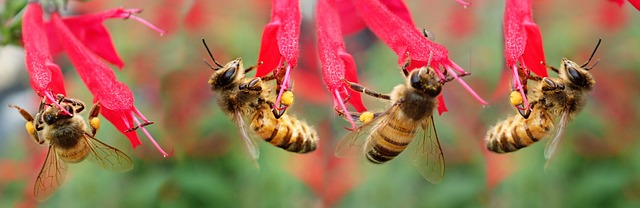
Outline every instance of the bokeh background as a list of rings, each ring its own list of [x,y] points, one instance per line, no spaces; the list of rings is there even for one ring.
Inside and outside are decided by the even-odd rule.
[[[446,160],[446,176],[440,184],[430,184],[414,169],[405,154],[383,165],[372,165],[362,158],[337,158],[333,156],[334,145],[348,132],[342,128],[348,124],[334,114],[330,97],[322,83],[315,45],[314,1],[301,1],[303,15],[299,65],[294,71],[296,103],[289,112],[315,126],[321,136],[320,147],[316,152],[305,155],[291,154],[260,141],[261,153],[258,170],[248,158],[234,125],[218,108],[206,82],[211,72],[201,60],[208,57],[200,41],[205,37],[220,63],[242,56],[247,65],[254,64],[257,58],[263,26],[269,21],[271,2],[266,0],[207,1],[200,0],[122,1],[93,0],[87,3],[72,1],[68,7],[75,14],[95,12],[119,6],[145,9],[139,16],[168,31],[164,37],[134,21],[109,20],[105,23],[111,32],[118,51],[126,64],[123,70],[114,69],[119,79],[129,85],[136,97],[136,106],[155,124],[147,127],[163,147],[175,151],[171,157],[164,158],[143,138],[143,145],[133,150],[126,138],[105,121],[97,138],[130,154],[135,164],[134,170],[123,173],[104,171],[87,162],[70,166],[66,181],[54,196],[40,206],[48,207],[380,207],[640,207],[640,143],[638,139],[639,118],[640,60],[640,12],[627,3],[621,6],[606,0],[583,1],[577,0],[535,0],[533,7],[534,19],[541,28],[547,62],[558,67],[562,56],[580,63],[586,60],[600,37],[602,44],[594,57],[601,61],[592,71],[597,83],[584,110],[567,128],[558,153],[548,170],[544,169],[544,141],[511,154],[498,155],[485,151],[483,141],[486,130],[498,120],[516,112],[508,103],[508,84],[504,84],[504,65],[502,31],[503,1],[470,1],[472,5],[466,8],[452,0],[406,1],[416,24],[436,35],[436,41],[449,49],[451,58],[473,75],[463,79],[492,105],[482,107],[456,82],[447,83],[444,94],[450,112],[434,118]],[[34,143],[23,128],[24,120],[7,104],[16,104],[35,112],[38,99],[30,87],[24,64],[24,51],[17,45],[5,45],[0,49],[0,107],[0,154],[0,207],[37,206],[32,196],[33,184],[44,159],[46,148]],[[395,54],[370,32],[364,31],[346,38],[347,49],[356,59],[361,83],[377,91],[388,92],[403,80]],[[62,56],[56,60],[63,67],[68,95],[88,102],[92,97],[66,58]],[[383,110],[387,103],[365,97],[365,105],[372,110]]]

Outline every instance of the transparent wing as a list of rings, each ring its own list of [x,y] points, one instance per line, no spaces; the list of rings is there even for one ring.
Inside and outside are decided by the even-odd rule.
[[[257,164],[257,159],[259,158],[260,150],[259,152],[259,147],[255,139],[253,139],[250,135],[247,129],[247,126],[240,112],[235,112],[235,117],[234,121],[238,127],[241,137],[250,155],[252,160]]]
[[[55,152],[55,148],[52,144],[49,148],[44,164],[36,180],[34,187],[34,195],[37,201],[44,201],[50,197],[58,188],[63,182],[64,182],[67,170],[67,165],[65,161],[60,160]]]
[[[86,133],[85,134],[84,140],[90,148],[90,153],[87,159],[105,169],[115,171],[126,171],[132,169],[133,167],[132,159],[124,153],[117,149],[98,140],[94,137]]]
[[[562,140],[562,136],[565,128],[569,120],[569,115],[568,111],[564,111],[562,114],[561,118],[557,126],[554,130],[555,132],[553,138],[547,142],[545,149],[544,155],[546,160],[547,160],[545,167],[547,167],[550,161],[554,155],[561,140]]]
[[[348,157],[356,155],[360,152],[366,149],[371,148],[363,145],[369,143],[366,138],[370,135],[372,130],[376,129],[375,127],[380,125],[384,125],[389,119],[389,115],[393,113],[400,108],[397,102],[384,112],[382,113],[376,113],[374,119],[367,123],[353,130],[342,139],[338,144],[336,148],[335,155],[338,157]]]
[[[412,159],[412,163],[418,170],[425,179],[432,183],[436,184],[440,182],[444,176],[445,166],[444,157],[437,134],[433,117],[431,117],[422,124],[422,128],[418,133],[420,136],[413,148],[416,148],[411,155]]]

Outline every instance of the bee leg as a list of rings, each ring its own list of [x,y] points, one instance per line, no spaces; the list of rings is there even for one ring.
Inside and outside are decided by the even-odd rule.
[[[100,121],[98,116],[100,112],[101,106],[99,102],[98,102],[94,104],[90,110],[89,117],[89,122],[91,130],[92,136],[95,136],[100,126]],[[135,127],[136,129],[139,127]]]
[[[377,97],[375,98],[390,100],[390,96],[385,94],[383,94],[370,90],[359,84],[357,83],[347,81],[349,80],[344,79],[343,80],[350,88],[351,89],[357,92],[364,93],[373,97]]]
[[[270,102],[266,102],[268,103],[275,118],[278,119],[284,115],[286,111],[286,109],[285,107],[282,111],[278,111],[276,107],[275,108],[274,103]]]
[[[41,140],[38,136],[37,131],[44,129],[40,125],[40,129],[36,128],[35,124],[34,119],[31,114],[30,115],[27,111],[20,107],[14,105],[10,105],[8,106],[17,109],[23,117],[27,122],[25,125],[25,127],[28,132],[32,137],[36,143],[40,144],[44,144],[44,140]]]
[[[405,77],[408,77],[409,73],[407,68],[410,66],[411,62],[411,57],[410,59],[409,54],[407,51],[406,56],[408,58],[406,58],[404,63],[402,67],[402,71]]]
[[[445,82],[449,82],[455,79],[456,79],[456,77],[446,74],[446,75],[445,79],[443,79],[439,82],[442,84],[447,83]],[[461,74],[458,74],[458,78],[461,78],[472,74],[469,72],[465,72]]]
[[[253,91],[262,91],[262,85],[259,84],[262,82],[262,81],[260,77],[256,77],[247,82],[241,84],[239,87],[240,90]]]
[[[85,108],[85,106],[83,102],[79,100],[71,98],[65,97],[61,94],[58,94],[59,98],[60,96],[62,97],[59,102],[63,102],[71,104],[75,108],[75,112],[78,113],[82,112]]]
[[[522,117],[526,119],[530,116],[532,107],[526,108],[525,110],[524,105],[523,103],[520,104],[516,106],[516,107],[518,111],[518,112]]]
[[[554,71],[555,73],[559,73],[559,70],[555,67],[548,65],[545,64],[545,67],[550,70]]]
[[[546,77],[542,78],[543,83],[542,90],[543,91],[551,91],[560,90],[564,90],[565,87],[562,84],[554,82],[554,81]]]
[[[261,65],[262,63],[262,61],[260,62],[259,63],[243,70],[245,71],[243,72],[247,73],[255,69]]]

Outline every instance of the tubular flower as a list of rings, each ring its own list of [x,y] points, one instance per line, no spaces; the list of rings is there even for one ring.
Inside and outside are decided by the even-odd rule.
[[[538,25],[534,23],[532,18],[531,1],[527,0],[522,1],[518,0],[507,0],[505,9],[504,20],[505,57],[507,66],[513,72],[512,77],[512,82],[515,89],[519,91],[524,99],[524,108],[528,108],[529,105],[524,92],[528,75],[532,72],[542,77],[548,77],[545,65],[545,61],[541,34]]]
[[[47,98],[49,102],[59,105],[54,98],[56,94],[66,94],[64,86],[64,78],[58,65],[55,64],[49,51],[43,18],[43,11],[40,4],[31,2],[27,5],[23,19],[22,29],[24,46],[26,54],[25,60],[26,64],[26,68],[30,76],[30,83],[34,91],[39,95]],[[64,110],[66,108],[59,106],[59,108]]]
[[[132,18],[149,25],[146,21],[132,15],[140,9],[117,9],[91,15],[87,15],[63,19],[55,12],[51,14],[51,20],[44,24],[42,20],[43,13],[40,3],[29,3],[23,24],[29,30],[24,30],[24,43],[27,56],[26,61],[34,89],[39,95],[53,98],[51,94],[56,93],[66,94],[64,91],[63,78],[58,67],[52,62],[51,53],[65,51],[82,79],[94,96],[94,103],[99,102],[102,107],[101,114],[119,130],[128,137],[134,148],[141,143],[136,134],[133,130],[140,128],[164,156],[169,155],[161,149],[144,127],[146,125],[151,124],[133,105],[133,95],[130,89],[122,83],[118,82],[114,73],[98,56],[121,67],[122,62],[115,51],[109,34],[102,24],[106,18]],[[97,44],[90,46],[86,44]]]
[[[461,67],[449,59],[448,54],[448,50],[443,46],[433,42],[424,37],[416,28],[413,22],[396,15],[398,13],[409,13],[408,11],[404,12],[392,12],[386,5],[392,4],[388,2],[384,4],[379,0],[353,0],[356,9],[369,28],[399,56],[398,62],[401,66],[409,57],[412,61],[408,69],[410,70],[427,65],[430,56],[432,57],[430,65],[435,71],[441,79],[445,79],[445,74],[449,74],[459,81],[462,86],[477,100],[484,105],[488,103],[481,98],[461,79],[459,74],[468,74]],[[441,95],[439,96],[438,111],[441,113],[447,111]],[[405,4],[400,1],[394,1],[398,4]],[[395,7],[406,9],[406,6],[402,7]],[[441,66],[445,71],[441,72]]]
[[[277,74],[281,74],[280,70],[285,70],[285,74],[283,80],[278,80],[279,90],[276,100],[275,106],[280,106],[280,100],[284,91],[291,87],[291,69],[296,66],[298,57],[298,44],[300,32],[301,14],[298,0],[272,0],[272,7],[271,20],[264,28],[258,60],[259,65],[255,77],[263,77],[275,69]]]
[[[132,14],[141,13],[142,9],[129,9],[117,8],[98,13],[79,16],[67,17],[63,18],[64,23],[74,35],[79,40],[84,43],[90,43],[92,44],[85,45],[88,49],[108,62],[117,66],[121,69],[125,65],[116,51],[110,35],[103,23],[106,19],[115,18],[121,18],[125,19],[130,18],[137,20],[164,35],[164,32],[142,19]],[[60,41],[58,41],[57,34],[52,22],[47,22],[46,27],[51,38],[49,39],[51,54],[57,54],[63,51],[63,47]]]
[[[346,114],[348,111],[344,104],[347,98],[350,103],[360,112],[366,110],[363,104],[359,93],[355,93],[351,94],[343,79],[353,82],[357,82],[356,70],[356,66],[353,58],[350,54],[346,52],[344,43],[342,39],[340,23],[338,13],[331,3],[336,3],[331,0],[319,0],[317,7],[317,14],[316,22],[319,54],[322,65],[322,71],[324,82],[331,94],[334,102],[334,108]],[[345,116],[349,121],[353,128],[355,128],[355,124],[350,116]]]

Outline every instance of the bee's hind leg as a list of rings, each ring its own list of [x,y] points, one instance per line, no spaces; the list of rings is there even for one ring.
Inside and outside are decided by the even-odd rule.
[[[89,118],[89,122],[91,130],[92,136],[95,136],[100,126],[100,121],[98,117],[100,110],[101,106],[99,102],[98,102],[94,104],[90,110]]]

